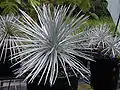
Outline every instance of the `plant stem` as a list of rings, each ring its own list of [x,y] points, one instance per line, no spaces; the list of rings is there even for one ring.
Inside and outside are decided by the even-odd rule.
[[[114,33],[114,36],[116,36],[116,32],[120,21],[120,15],[119,13],[119,17],[117,21],[117,22]]]

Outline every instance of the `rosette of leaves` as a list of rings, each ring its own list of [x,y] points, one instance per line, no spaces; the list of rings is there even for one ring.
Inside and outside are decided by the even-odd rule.
[[[73,34],[74,31],[79,29],[80,26],[89,18],[84,15],[80,16],[80,12],[71,19],[72,12],[74,11],[75,7],[72,8],[64,6],[58,6],[51,9],[50,5],[44,5],[41,7],[34,7],[37,13],[40,22],[36,22],[27,14],[24,11],[20,10],[23,16],[23,20],[22,21],[18,20],[19,24],[17,25],[21,31],[27,35],[29,37],[24,38],[22,37],[18,37],[17,41],[22,41],[24,45],[21,45],[17,46],[23,48],[23,50],[14,56],[12,59],[17,58],[22,57],[20,61],[15,64],[22,63],[21,68],[17,71],[18,77],[19,77],[27,73],[25,80],[27,80],[32,83],[33,82],[35,78],[39,76],[39,80],[38,85],[44,78],[44,83],[45,85],[48,80],[51,86],[52,85],[54,84],[58,76],[59,71],[59,66],[61,67],[64,73],[64,74],[68,81],[68,82],[70,86],[69,76],[66,67],[69,66],[72,72],[77,76],[77,72],[78,72],[84,77],[85,77],[83,73],[83,72],[90,73],[89,71],[75,56],[78,56],[84,58],[88,60],[92,60],[92,59],[88,57],[88,55],[76,49],[83,49],[83,45],[82,45],[78,47],[76,44],[78,42],[82,44],[85,40],[87,40],[80,36],[82,36],[82,32],[78,34],[74,35]]]
[[[111,39],[112,35],[110,32],[110,26],[109,26],[105,24],[104,25],[100,25],[94,26],[89,29],[87,33],[87,35],[90,40],[89,45],[94,47],[95,48],[99,48],[104,49],[107,44],[107,43],[110,37]]]
[[[120,37],[118,36],[114,36],[116,37],[113,37],[108,40],[107,47],[103,49],[105,50],[101,51],[105,54],[103,55],[108,55],[112,58],[118,58],[120,55]]]
[[[88,44],[90,48],[91,47],[96,50],[100,53],[104,55],[105,56],[107,56],[111,58],[117,58],[120,54],[120,38],[119,36],[115,36],[115,38],[113,35],[110,31],[111,27],[106,24],[102,24],[100,25],[95,26],[91,28],[89,28],[89,29],[84,36],[84,37],[89,38],[88,42],[86,43],[90,43]]]
[[[6,57],[10,57],[9,58],[13,56],[13,53],[14,55],[17,51],[18,50],[19,52],[20,48],[17,47],[16,49],[11,47],[18,46],[18,42],[15,41],[15,37],[18,37],[18,34],[20,34],[18,30],[18,29],[15,24],[16,24],[16,19],[18,18],[13,15],[7,15],[5,16],[0,16],[0,61],[5,62],[8,58]],[[13,38],[14,36],[14,40],[12,40]]]

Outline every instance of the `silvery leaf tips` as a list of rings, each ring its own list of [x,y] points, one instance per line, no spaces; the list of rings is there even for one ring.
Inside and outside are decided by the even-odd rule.
[[[109,39],[107,45],[107,47],[103,49],[103,51],[102,52],[106,55],[108,55],[112,58],[118,58],[120,55],[120,37],[119,36],[115,36],[115,37]]]
[[[70,84],[69,75],[66,68],[69,66],[72,72],[77,76],[77,72],[79,72],[82,77],[86,78],[83,73],[84,72],[90,74],[90,71],[74,56],[78,56],[89,60],[93,60],[87,56],[89,55],[77,50],[75,50],[81,48],[76,45],[76,43],[80,43],[86,41],[86,38],[80,37],[82,36],[82,32],[78,34],[74,35],[73,34],[74,31],[79,29],[82,24],[89,18],[84,15],[80,16],[80,12],[72,18],[71,17],[72,14],[75,9],[75,5],[71,10],[70,5],[69,7],[63,6],[58,6],[51,9],[50,5],[44,5],[41,7],[37,7],[33,6],[36,11],[38,16],[39,22],[34,21],[29,15],[24,12],[25,11],[20,10],[23,16],[23,21],[19,20],[18,19],[19,24],[17,26],[19,27],[20,31],[26,34],[27,35],[26,39],[25,37],[20,37],[16,40],[23,42],[23,45],[17,46],[23,48],[23,50],[19,52],[20,53],[16,55],[11,59],[17,58],[20,56],[22,57],[20,61],[16,64],[21,63],[21,68],[15,73],[19,76],[16,77],[19,77],[27,73],[28,73],[24,81],[28,80],[30,84],[31,83],[34,82],[34,79],[39,76],[39,80],[38,83],[39,85],[44,78],[44,83],[45,85],[48,80],[51,86],[55,83],[55,82],[58,77],[59,71],[59,66],[61,67],[64,72],[64,75],[67,79],[70,86]]]
[[[12,57],[13,55],[14,54],[21,49],[17,48],[19,47],[15,48],[11,48],[17,46],[18,46],[18,42],[15,41],[16,37],[18,36],[18,32],[19,32],[17,27],[16,24],[16,20],[19,18],[13,15],[9,15],[3,16],[0,15],[0,61],[5,62],[6,62],[7,59],[8,61],[8,57]],[[14,36],[14,40],[12,40],[13,38]]]
[[[92,29],[91,27],[87,33],[89,40],[90,38],[89,46],[91,46],[95,48],[99,48],[104,49],[106,47],[108,40],[108,39],[112,37],[112,34],[110,32],[110,26],[109,26],[106,24],[100,24],[102,25],[93,26]]]
[[[120,38],[119,36],[115,36],[115,38],[113,35],[110,31],[111,27],[109,25],[105,24],[101,24],[101,25],[94,26],[88,29],[85,34],[84,37],[89,38],[88,42],[85,43],[88,43],[89,47],[92,47],[93,49],[94,51],[94,49],[98,51],[105,56],[109,56],[111,58],[117,58],[120,54]]]
[[[120,23],[119,19],[120,15],[120,0],[107,0],[108,4],[108,7],[107,7],[109,11],[116,26],[116,31],[117,29],[119,33],[120,31],[119,32],[120,27]],[[108,47],[103,50],[104,53],[105,51],[105,54],[110,54],[110,56],[114,58],[119,56],[120,54],[120,48],[119,50],[120,44],[120,37],[116,35],[116,36],[110,39],[109,39],[108,43]],[[118,27],[117,25],[118,23]]]

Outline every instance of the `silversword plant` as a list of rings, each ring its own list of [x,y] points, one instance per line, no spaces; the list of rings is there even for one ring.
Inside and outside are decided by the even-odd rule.
[[[34,21],[29,15],[24,12],[25,11],[20,10],[23,16],[23,20],[18,20],[19,24],[17,26],[21,32],[25,33],[27,36],[26,38],[22,37],[18,37],[17,41],[23,42],[23,45],[21,45],[17,46],[23,48],[23,50],[14,56],[12,59],[22,57],[20,61],[15,64],[21,63],[21,68],[17,71],[18,77],[19,77],[27,73],[25,80],[29,80],[29,82],[33,82],[36,77],[37,77],[40,73],[38,85],[42,81],[43,77],[45,85],[48,80],[51,86],[52,85],[53,85],[58,77],[59,67],[60,66],[62,67],[66,78],[67,78],[69,85],[70,85],[69,77],[68,73],[66,69],[67,65],[68,65],[73,73],[77,76],[76,71],[79,72],[85,79],[83,72],[90,73],[89,70],[74,56],[78,56],[86,59],[87,60],[92,60],[92,59],[88,57],[88,55],[80,51],[79,49],[84,48],[85,49],[84,45],[81,45],[82,47],[76,45],[77,42],[81,43],[86,41],[86,38],[80,37],[82,36],[82,32],[78,34],[74,35],[73,36],[74,31],[79,29],[82,24],[89,18],[84,15],[79,15],[81,14],[80,12],[72,18],[71,17],[73,14],[74,9],[75,11],[75,7],[72,8],[64,6],[58,6],[51,9],[50,5],[44,5],[41,7],[34,7],[36,11],[38,16],[39,22]]]
[[[16,53],[16,49],[11,47],[17,46],[18,46],[18,43],[14,40],[13,40],[12,40],[14,36],[14,39],[17,37],[18,37],[18,32],[20,34],[18,29],[15,24],[16,24],[16,20],[18,17],[13,16],[15,15],[7,15],[5,16],[0,16],[0,61],[5,62],[6,61],[6,57],[12,57],[12,55]],[[18,52],[20,49],[17,47]],[[6,56],[9,55],[6,53],[9,53],[10,56]]]
[[[118,36],[113,36],[113,35],[110,31],[110,26],[109,26],[106,24],[102,24],[100,25],[95,26],[91,28],[89,28],[89,29],[84,36],[85,37],[89,39],[87,43],[88,43],[89,47],[93,47],[92,48],[97,50],[101,52],[104,56],[109,56],[111,58],[118,58],[116,57],[120,56],[120,37]]]

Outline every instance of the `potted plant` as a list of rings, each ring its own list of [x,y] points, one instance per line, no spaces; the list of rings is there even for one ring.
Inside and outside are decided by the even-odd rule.
[[[98,25],[90,28],[89,29],[84,36],[84,37],[89,38],[88,42],[85,43],[88,43],[89,47],[92,47],[93,48],[92,53],[93,51],[92,55],[94,59],[97,62],[91,62],[91,66],[90,64],[91,70],[91,85],[94,89],[95,90],[116,90],[117,86],[117,83],[119,75],[119,65],[118,67],[120,52],[120,37],[116,35],[115,37],[110,31],[110,26],[109,26],[106,24],[100,24],[102,25]]]
[[[17,39],[16,37],[18,36],[18,32],[20,36],[20,32],[19,32],[17,27],[15,26],[16,20],[18,17],[13,16],[15,15],[11,15],[1,16],[0,14],[0,77],[10,77],[14,75],[12,71],[14,69],[9,67],[14,63],[15,63],[15,61],[13,62],[9,60],[13,55],[14,54],[21,49],[17,47],[15,50],[15,48],[11,48],[11,47],[19,45],[17,44],[19,43],[14,40],[13,41],[12,42],[13,35],[15,40],[15,38]]]
[[[90,74],[89,70],[83,65],[81,60],[77,59],[76,56],[83,58],[87,60],[92,60],[89,56],[80,50],[86,49],[86,50],[90,49],[90,48],[83,45],[82,42],[86,42],[86,38],[85,38],[81,36],[85,33],[82,32],[78,34],[73,35],[74,31],[78,30],[82,24],[86,21],[88,17],[84,15],[81,15],[80,11],[77,15],[73,16],[73,12],[75,8],[74,6],[71,10],[71,6],[68,7],[64,6],[57,6],[53,8],[50,7],[50,5],[44,5],[41,7],[37,7],[33,6],[36,11],[38,16],[39,22],[34,21],[30,16],[23,11],[21,9],[20,11],[22,14],[22,20],[18,20],[18,24],[16,24],[16,25],[22,33],[26,34],[28,36],[26,37],[17,37],[17,41],[19,41],[23,43],[22,45],[18,45],[18,47],[22,48],[22,51],[19,51],[12,59],[18,58],[21,57],[21,58],[22,59],[15,64],[21,63],[21,66],[16,73],[18,75],[17,77],[25,76],[25,81],[29,82],[28,83],[28,90],[36,89],[51,90],[63,89],[72,90],[77,90],[77,85],[78,80],[76,77],[80,75],[84,78],[86,78],[83,73],[84,72],[88,74]]]

